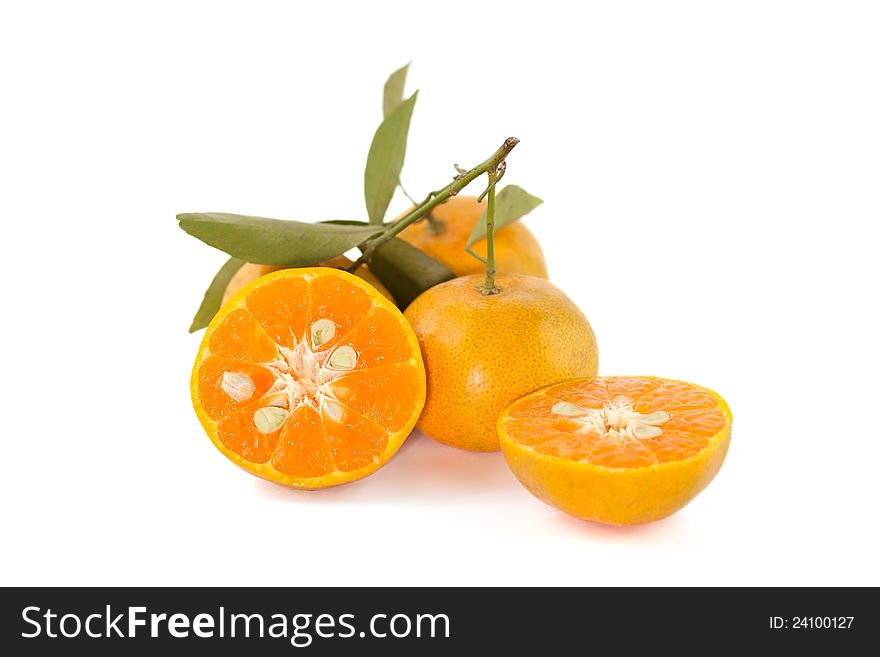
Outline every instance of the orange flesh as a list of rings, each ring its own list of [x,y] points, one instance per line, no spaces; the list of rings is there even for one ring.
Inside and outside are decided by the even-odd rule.
[[[412,426],[424,400],[424,372],[415,338],[407,336],[405,320],[384,299],[374,303],[374,295],[342,275],[318,274],[334,270],[310,269],[311,274],[273,274],[239,293],[220,313],[204,342],[194,381],[195,401],[207,417],[202,421],[224,447],[251,464],[268,464],[284,477],[315,478],[335,472],[350,472],[378,463],[392,436]],[[263,434],[255,425],[254,412],[271,404],[285,408],[290,414],[273,432]],[[246,376],[253,385],[253,393],[239,401],[223,387],[224,376]],[[358,355],[351,370],[332,369],[328,361],[335,351],[346,344]],[[320,319],[332,320],[336,333],[322,345],[312,345],[311,326]]]
[[[724,428],[726,422],[717,397],[705,389],[684,382],[655,379],[648,377],[597,377],[566,382],[551,387],[538,394],[527,397],[508,408],[505,429],[512,441],[531,447],[538,453],[613,468],[637,468],[686,459],[706,448],[711,438]],[[632,401],[633,410],[645,416],[663,410],[670,418],[661,425],[661,436],[642,439],[599,431],[592,427],[587,427],[576,417],[567,417],[553,412],[552,407],[563,400],[581,408],[599,410],[622,395]]]

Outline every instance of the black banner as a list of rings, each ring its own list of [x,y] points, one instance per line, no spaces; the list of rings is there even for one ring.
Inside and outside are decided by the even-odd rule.
[[[194,649],[254,654],[346,654],[364,650],[381,650],[385,654],[445,654],[465,647],[542,653],[563,648],[587,653],[606,645],[700,655],[718,648],[823,649],[839,651],[867,645],[878,629],[878,606],[875,589],[758,589],[518,588],[496,589],[245,588],[189,589],[147,588],[8,588],[2,590],[2,646],[5,654],[63,654],[71,649],[82,649],[91,655],[119,655],[142,648],[162,651],[163,655],[192,655]]]

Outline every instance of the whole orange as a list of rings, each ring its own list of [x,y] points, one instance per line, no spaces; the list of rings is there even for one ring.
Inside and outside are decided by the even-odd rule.
[[[260,264],[246,263],[230,279],[222,299],[222,304],[226,303],[233,295],[246,285],[260,277],[273,272],[283,270],[287,267]],[[367,266],[363,265],[355,272],[356,276],[369,283],[394,304],[396,303],[392,295],[376,276],[371,272]],[[353,262],[341,254],[315,266],[331,267],[338,269],[346,269]]]
[[[483,264],[465,251],[467,240],[485,208],[485,202],[479,204],[474,196],[457,196],[436,207],[432,212],[430,220],[423,220],[411,225],[401,232],[398,236],[446,265],[457,276],[479,273],[486,269]],[[543,253],[537,239],[522,222],[518,221],[495,231],[495,246],[496,270],[503,272],[548,278],[547,269]],[[486,239],[480,239],[470,248],[485,258],[487,251]]]
[[[495,423],[502,410],[512,402],[539,388],[573,378],[592,376],[597,373],[598,355],[595,337],[587,318],[565,294],[546,280],[528,276],[498,274],[495,281],[501,292],[491,295],[482,295],[483,274],[460,277],[428,289],[409,306],[404,314],[418,337],[427,372],[427,399],[417,427],[433,438],[448,445],[476,451],[492,451],[500,449]]]

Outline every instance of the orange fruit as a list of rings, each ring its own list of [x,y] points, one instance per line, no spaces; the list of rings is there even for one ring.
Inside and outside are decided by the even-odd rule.
[[[321,488],[359,479],[377,470],[393,455],[411,431],[425,402],[425,370],[415,335],[398,309],[372,286],[352,274],[331,268],[296,268],[273,272],[244,286],[221,309],[206,329],[192,372],[191,391],[194,408],[209,438],[226,457],[247,471],[277,483],[300,488]]]
[[[269,273],[282,270],[287,267],[280,266],[246,263],[231,278],[223,294],[222,304],[226,303],[231,297],[243,287],[254,280]],[[362,265],[354,274],[369,283],[387,298],[393,302],[395,301],[392,295],[376,276],[370,271],[367,265]],[[353,262],[343,255],[340,255],[325,261],[315,266],[345,269]]]
[[[482,274],[460,277],[428,289],[407,308],[405,315],[418,337],[427,371],[427,395],[425,407],[417,425],[423,432],[442,443],[470,450],[490,451],[499,449],[496,420],[500,412],[511,402],[536,389],[575,377],[590,376],[597,373],[598,355],[594,334],[586,317],[564,293],[544,279],[500,273],[495,279],[501,293],[483,296],[480,289],[484,281]]]
[[[662,519],[681,509],[711,482],[723,463],[730,441],[732,416],[726,403],[717,393],[694,384],[652,377],[598,377],[568,381],[539,390],[511,404],[500,416],[497,424],[501,447],[511,469],[522,484],[539,499],[581,519],[616,525],[630,525]]]
[[[479,204],[474,196],[455,196],[432,210],[432,221],[423,220],[409,226],[400,233],[399,237],[425,252],[451,269],[456,276],[461,276],[483,272],[486,266],[465,251],[467,240],[485,208],[485,201]],[[544,254],[537,240],[520,220],[495,231],[495,245],[496,269],[502,272],[548,278]],[[487,247],[485,238],[474,243],[471,250],[486,258]]]

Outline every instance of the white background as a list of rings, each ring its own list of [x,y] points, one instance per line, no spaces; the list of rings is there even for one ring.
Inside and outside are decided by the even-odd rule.
[[[5,3],[0,11],[0,215],[2,219],[2,527],[0,579],[4,585],[663,584],[878,585],[878,468],[880,464],[877,225],[880,220],[880,14],[871,2],[665,2],[279,3],[249,2]],[[602,374],[654,374],[699,382],[725,395],[735,414],[732,448],[719,477],[693,503],[669,520],[616,530],[574,520],[532,498],[508,472],[500,455],[459,452],[414,434],[388,466],[360,483],[316,493],[290,491],[249,476],[225,460],[204,435],[191,408],[187,382],[200,337],[185,330],[222,255],[181,232],[173,217],[181,211],[225,211],[304,220],[363,218],[362,171],[388,72],[413,59],[408,90],[420,89],[403,181],[417,197],[449,180],[454,162],[473,166],[512,134],[523,140],[508,160],[508,179],[547,200],[527,221],[544,246],[552,279],[584,309],[599,336]]]

